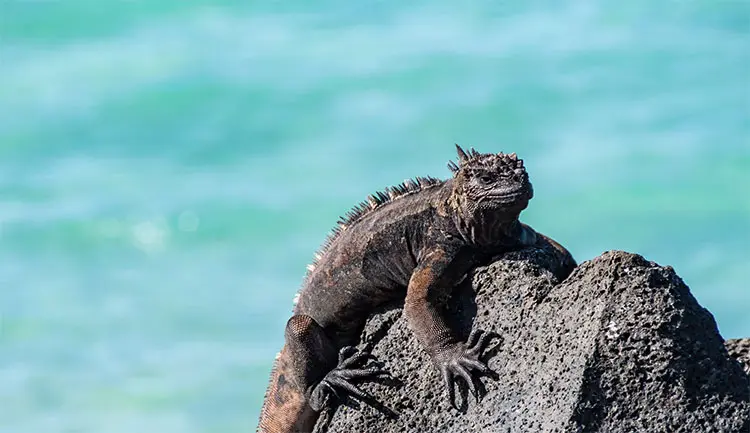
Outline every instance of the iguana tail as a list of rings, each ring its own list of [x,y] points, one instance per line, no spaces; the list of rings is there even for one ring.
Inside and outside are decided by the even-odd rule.
[[[521,236],[521,240],[524,245],[536,245],[542,247],[551,247],[555,253],[557,259],[554,267],[552,271],[562,282],[575,268],[577,264],[571,253],[563,246],[551,238],[534,230],[528,225],[521,223],[523,230]]]
[[[364,401],[373,402],[372,397],[354,385],[352,381],[388,375],[386,371],[376,366],[359,366],[371,356],[352,347],[339,348],[326,334],[323,328],[308,315],[295,315],[287,322],[285,334],[285,345],[274,363],[270,383],[266,392],[257,433],[312,433],[321,411],[332,403],[331,399],[347,395]]]
[[[312,432],[318,415],[310,406],[308,393],[311,386],[328,372],[325,365],[325,358],[332,358],[335,367],[336,351],[331,345],[320,326],[311,317],[304,315],[295,315],[287,322],[285,334],[285,344],[274,363],[268,388],[266,392],[261,412],[257,433],[305,433]],[[315,348],[321,351],[315,354]]]

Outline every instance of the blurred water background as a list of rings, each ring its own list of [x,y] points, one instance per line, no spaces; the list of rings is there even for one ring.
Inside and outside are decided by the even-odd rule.
[[[341,213],[371,192],[415,175],[447,176],[454,142],[484,151],[514,151],[526,159],[537,194],[522,219],[565,244],[581,262],[609,249],[631,250],[677,270],[702,304],[712,311],[725,338],[750,335],[750,2],[740,0],[527,1],[523,2],[429,0],[412,2],[151,0],[0,0],[0,430],[4,433],[246,432],[254,429],[273,356],[281,346],[284,325],[307,262]]]

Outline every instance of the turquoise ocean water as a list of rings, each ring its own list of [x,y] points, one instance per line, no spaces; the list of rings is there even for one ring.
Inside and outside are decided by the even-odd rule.
[[[537,194],[522,219],[568,246],[580,262],[609,249],[628,249],[676,269],[702,304],[713,312],[724,337],[750,336],[750,2],[713,0],[545,1],[519,2],[478,1],[350,2],[159,0],[0,0],[0,433],[248,432],[254,429],[272,358],[282,343],[283,328],[307,262],[341,213],[371,192],[415,175],[447,176],[454,142],[488,151],[515,151],[526,160]]]

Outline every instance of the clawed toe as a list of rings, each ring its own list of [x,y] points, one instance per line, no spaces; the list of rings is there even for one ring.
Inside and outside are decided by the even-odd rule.
[[[467,353],[479,356],[484,350],[486,346],[495,336],[495,334],[479,329],[475,329],[471,331],[471,332],[467,340]]]
[[[333,399],[340,402],[345,401],[349,396],[361,401],[370,402],[374,401],[373,397],[351,382],[368,378],[385,377],[391,377],[389,372],[378,366],[366,366],[359,368],[352,368],[372,356],[366,353],[357,351],[354,347],[349,346],[341,349],[339,353],[339,365],[328,373],[312,391],[310,402],[311,407],[316,411],[320,411],[331,403]]]
[[[459,378],[463,379],[470,393],[475,397],[476,401],[480,401],[480,392],[477,383],[478,379],[477,375],[486,375],[492,373],[487,365],[479,359],[487,344],[496,335],[475,328],[470,334],[465,345],[462,344],[456,347],[452,352],[448,352],[444,355],[439,367],[448,390],[448,394],[449,402],[453,408],[459,409],[455,396],[455,388],[458,384]]]
[[[351,346],[346,346],[339,351],[338,360],[338,364],[337,369],[343,369],[359,363],[367,359],[372,357],[369,353],[358,351],[355,347]]]

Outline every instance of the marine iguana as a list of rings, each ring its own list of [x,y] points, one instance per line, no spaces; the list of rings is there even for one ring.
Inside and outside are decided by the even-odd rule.
[[[463,280],[471,269],[498,254],[526,246],[548,244],[558,250],[561,266],[570,272],[577,264],[564,247],[520,222],[518,218],[534,194],[524,163],[515,153],[481,154],[472,148],[467,152],[457,145],[458,163],[448,162],[454,177],[444,181],[430,177],[420,177],[373,194],[341,218],[309,266],[294,308],[285,330],[285,343],[274,364],[257,431],[261,433],[312,432],[320,411],[335,399],[347,396],[365,400],[370,397],[352,382],[388,374],[377,366],[358,367],[369,355],[353,348],[369,314],[381,304],[404,298],[404,313],[415,336],[427,352],[446,382],[450,403],[454,405],[456,382],[460,376],[476,397],[475,376],[489,373],[489,368],[479,358],[490,335],[474,328],[466,342],[461,341],[446,323],[441,307],[454,287]]]

